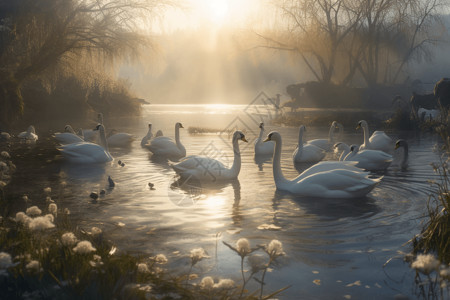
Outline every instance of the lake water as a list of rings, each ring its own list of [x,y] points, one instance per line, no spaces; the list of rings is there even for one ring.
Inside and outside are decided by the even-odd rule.
[[[439,161],[439,155],[432,151],[438,139],[431,135],[418,136],[410,133],[389,133],[394,139],[405,138],[409,144],[410,153],[409,168],[403,171],[394,165],[385,173],[382,182],[364,199],[317,199],[297,197],[275,191],[271,160],[255,163],[252,143],[259,133],[258,123],[262,118],[266,123],[266,132],[277,129],[283,136],[282,168],[286,177],[293,178],[299,174],[292,162],[292,153],[297,142],[298,128],[270,126],[271,115],[263,106],[213,105],[146,105],[140,118],[104,121],[106,128],[130,133],[138,137],[130,149],[109,149],[115,160],[104,168],[98,167],[79,168],[67,165],[57,157],[53,161],[53,153],[43,137],[33,149],[22,150],[19,155],[37,154],[51,151],[51,161],[44,161],[32,171],[23,170],[27,165],[18,163],[18,178],[30,183],[21,187],[24,194],[32,194],[37,185],[52,187],[60,208],[69,208],[76,224],[87,230],[94,226],[100,227],[120,250],[133,253],[164,254],[169,258],[168,269],[187,274],[190,264],[189,255],[190,249],[203,247],[211,257],[198,263],[193,269],[200,279],[204,276],[231,278],[240,283],[240,258],[221,242],[233,244],[240,238],[246,237],[253,246],[269,243],[273,239],[280,240],[286,253],[266,276],[265,292],[274,291],[286,286],[292,286],[278,298],[286,299],[393,299],[397,294],[415,298],[414,272],[403,260],[400,252],[410,252],[408,240],[420,232],[430,192],[435,188],[426,181],[437,177],[429,163]],[[204,153],[221,159],[224,164],[231,166],[233,155],[228,132],[236,128],[245,130],[249,144],[241,143],[242,167],[237,181],[219,186],[202,186],[194,189],[175,183],[175,173],[166,161],[155,160],[149,151],[140,147],[140,141],[147,131],[147,124],[152,122],[154,134],[160,128],[166,136],[174,137],[174,122],[181,122],[186,129],[181,129],[181,140],[187,150],[187,155]],[[362,131],[346,127],[341,140],[349,144],[362,142]],[[328,128],[307,128],[306,139],[327,138]],[[190,135],[187,127],[204,127],[218,129],[216,133]],[[107,194],[94,203],[88,194],[105,189]],[[109,174],[117,184],[113,190],[106,189]],[[259,288],[255,281],[248,286],[252,291]],[[326,160],[336,159],[333,153],[328,153]],[[154,189],[149,189],[148,182],[154,183]],[[118,164],[119,159],[124,163],[124,168]],[[61,182],[68,183],[63,189]]]

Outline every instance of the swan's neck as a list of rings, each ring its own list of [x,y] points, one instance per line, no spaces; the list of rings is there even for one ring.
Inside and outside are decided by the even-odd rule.
[[[262,143],[263,133],[264,135],[264,130],[265,129],[261,128],[260,133],[258,139],[258,143]]]
[[[349,150],[342,160],[346,161],[350,160],[353,156],[355,156],[358,151],[359,150],[355,149],[352,151]]]
[[[105,131],[103,126],[101,126],[99,130],[100,130],[100,141],[104,149],[108,152],[109,152],[108,144],[107,141]]]
[[[179,128],[177,125],[175,128],[175,138],[176,144],[178,148],[181,152],[184,157],[186,155],[186,151],[185,147],[181,144],[180,137]]]
[[[401,162],[401,166],[403,169],[407,167],[409,154],[409,150],[407,145],[404,145],[403,147],[404,149],[403,154],[403,158]]]
[[[341,154],[339,158],[339,161],[344,161],[346,159],[347,155],[351,154],[350,153],[350,150],[348,149],[344,149]]]
[[[333,143],[334,137],[334,126],[333,124],[330,128],[328,137],[328,141],[331,143]]]
[[[362,125],[364,138],[364,144],[367,148],[370,144],[369,137],[369,129],[367,123],[363,123]]]
[[[275,142],[275,148],[273,158],[273,175],[275,183],[276,186],[279,187],[283,185],[288,183],[288,181],[284,176],[282,172],[281,165],[281,154],[282,144],[281,140],[279,140]]]
[[[303,129],[301,129],[299,130],[298,143],[298,148],[297,152],[300,153],[302,152],[303,148]]]
[[[230,176],[233,177],[237,177],[240,171],[241,167],[241,156],[238,141],[238,139],[233,139],[233,144],[234,160],[232,166],[230,170]]]

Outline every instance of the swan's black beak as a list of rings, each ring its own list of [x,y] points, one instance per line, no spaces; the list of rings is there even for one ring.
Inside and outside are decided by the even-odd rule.
[[[271,141],[270,137],[267,137],[263,142]]]
[[[182,124],[180,122],[180,127],[178,128],[184,128]]]
[[[241,140],[245,142],[249,142],[248,141],[245,137],[241,137]]]
[[[358,124],[356,128],[356,130],[360,129],[361,128],[361,124]]]
[[[339,143],[335,143],[333,147],[333,148],[337,148],[341,143],[340,141]]]
[[[399,142],[398,144],[397,142],[395,145],[395,149],[394,147],[395,150],[399,148],[400,146]]]

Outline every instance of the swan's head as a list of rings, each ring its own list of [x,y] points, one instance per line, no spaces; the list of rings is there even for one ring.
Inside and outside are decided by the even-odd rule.
[[[241,140],[245,142],[248,142],[245,137],[244,133],[240,131],[235,131],[233,137],[233,141],[236,140]]]
[[[271,141],[275,141],[280,139],[281,137],[281,136],[278,132],[274,131],[273,131],[269,133],[267,137],[263,142]]]
[[[74,131],[72,127],[70,126],[72,125],[67,125],[64,127],[64,131],[70,133],[74,133]]]
[[[150,122],[148,125],[149,131],[150,129],[151,131],[152,125]]]
[[[341,151],[350,150],[349,146],[346,143],[340,142],[333,144],[333,148],[335,149],[335,153],[337,151]]]
[[[30,125],[27,130],[28,133],[35,133],[35,129],[33,125]]]
[[[355,144],[352,144],[350,147],[350,151],[353,152],[358,152],[359,150],[359,146]]]
[[[96,131],[102,129],[104,130],[104,126],[101,124],[99,124],[92,130]]]
[[[338,123],[335,121],[333,121],[331,125],[331,127],[333,127],[337,129],[338,127]]]
[[[259,126],[260,129],[264,129],[264,124],[262,121]]]
[[[395,145],[395,149],[397,149],[401,147],[407,148],[408,147],[408,143],[404,140],[403,139],[399,139],[396,143]]]
[[[178,128],[184,128],[182,124],[179,122],[177,122],[175,126]]]

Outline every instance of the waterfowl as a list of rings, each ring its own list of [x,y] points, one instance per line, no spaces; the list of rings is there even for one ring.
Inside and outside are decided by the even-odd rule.
[[[58,149],[61,153],[65,159],[71,163],[83,164],[87,164],[104,163],[114,160],[109,152],[103,124],[99,124],[96,128],[100,133],[100,141],[102,145],[94,144],[96,143],[84,142],[74,143],[61,146]]]
[[[305,171],[293,180],[289,180],[284,177],[281,168],[281,158],[282,140],[281,136],[278,132],[274,131],[268,134],[266,141],[275,141],[275,149],[273,159],[273,173],[275,184],[277,189],[289,192],[301,196],[328,198],[349,198],[364,197],[380,182],[381,178],[375,179],[369,178],[369,173],[363,171],[359,169],[355,169],[351,170],[346,167],[341,166],[340,163],[329,167],[323,167],[313,166]]]
[[[339,156],[339,161],[344,161],[344,159],[350,152],[351,151],[350,146],[349,146],[345,143],[341,142],[337,142],[339,143],[334,144],[335,154],[336,152]]]
[[[83,132],[84,140],[90,142],[94,142],[94,143],[98,142],[99,138],[99,131],[97,130],[91,130],[87,129],[89,130],[83,130]],[[98,124],[103,124],[103,115],[102,113],[98,113],[97,118]]]
[[[196,155],[192,155],[183,159],[178,163],[170,165],[178,175],[182,178],[194,177],[203,182],[218,182],[236,179],[239,174],[241,166],[241,158],[238,140],[247,142],[244,134],[240,131],[235,131],[232,138],[232,142],[234,155],[234,160],[231,168],[227,168],[224,164],[214,158]]]
[[[68,144],[82,142],[85,140],[82,137],[78,136],[70,125],[66,125],[65,128],[64,132],[60,133],[55,133],[54,136],[58,143],[63,144],[61,145]]]
[[[368,149],[375,150],[380,150],[388,153],[392,152],[393,146],[393,140],[382,131],[375,131],[369,139],[369,130],[367,122],[364,120],[359,121],[356,129],[363,128],[364,138],[364,143],[360,146],[360,150]]]
[[[108,146],[111,147],[129,147],[134,140],[135,140],[134,136],[128,133],[121,132],[115,133],[117,132],[116,130],[112,130],[111,135],[107,138]]]
[[[261,122],[259,126],[260,130],[260,132],[259,137],[255,140],[254,147],[254,152],[256,156],[261,155],[273,155],[274,147],[274,143],[272,142],[268,142],[264,143],[263,141],[264,129],[264,123]]]
[[[181,144],[180,138],[179,129],[184,128],[181,123],[177,122],[175,125],[175,142],[173,139],[164,136],[156,137],[150,141],[150,143],[147,148],[151,151],[154,155],[168,157],[166,158],[178,159],[186,156],[186,151],[185,147]]]
[[[387,169],[391,164],[393,160],[393,156],[383,151],[377,150],[370,150],[370,149],[358,151],[359,147],[356,145],[352,145],[350,148],[350,152],[345,156],[344,161],[355,161],[357,162],[356,166],[363,169],[370,171],[374,171],[383,170]]]
[[[150,122],[148,125],[148,131],[146,135],[142,138],[141,143],[141,147],[145,147],[148,142],[149,144],[149,142],[153,136],[152,129],[152,125]]]
[[[399,139],[398,141],[397,139],[395,146],[395,150],[400,149],[398,148],[403,148],[403,155],[402,159],[400,163],[400,167],[404,170],[408,167],[409,149],[408,143],[404,140],[403,139]]]
[[[33,125],[30,125],[27,130],[28,131],[22,132],[17,136],[21,139],[21,140],[26,142],[33,143],[37,141],[38,139],[38,137],[35,131],[35,129]]]
[[[297,148],[294,151],[293,155],[293,159],[294,163],[309,162],[317,162],[321,160],[325,157],[325,151],[317,146],[310,144],[303,144],[303,134],[306,129],[304,125],[301,125],[299,129],[299,135]]]
[[[315,139],[307,141],[306,144],[308,144],[313,145],[322,149],[326,151],[330,151],[331,150],[333,145],[334,145],[334,137],[335,129],[339,129],[337,121],[333,121],[331,125],[329,130],[328,139]]]

